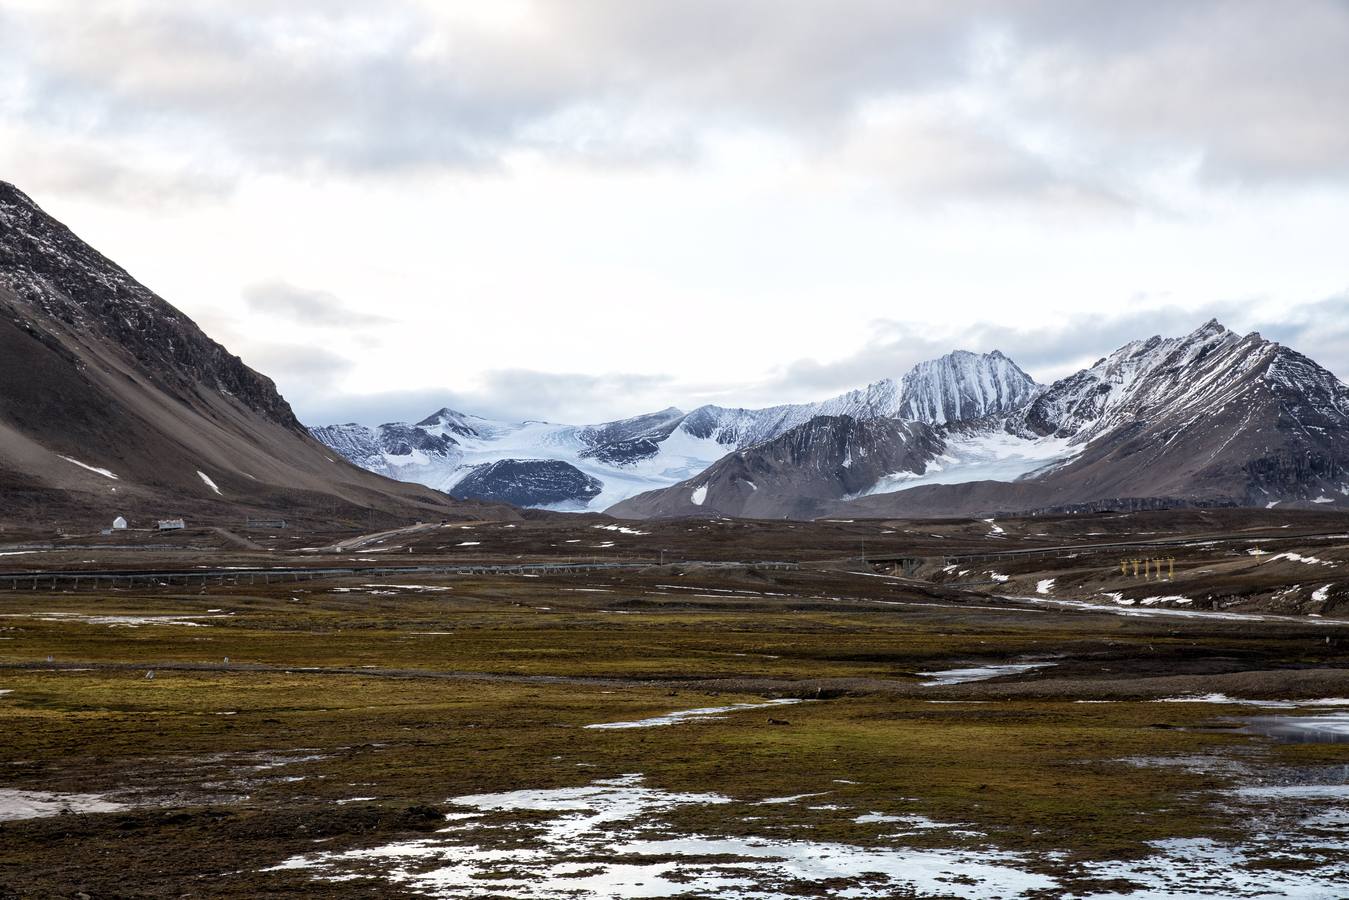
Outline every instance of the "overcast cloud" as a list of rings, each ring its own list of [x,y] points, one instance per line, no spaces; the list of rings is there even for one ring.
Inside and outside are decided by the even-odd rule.
[[[315,0],[278,4],[256,0],[0,0],[0,172],[275,380],[306,421],[415,419],[447,404],[490,414],[585,422],[711,400],[735,405],[807,400],[903,373],[912,363],[954,348],[1002,349],[1039,379],[1058,377],[1134,338],[1189,331],[1210,317],[1287,342],[1347,375],[1349,195],[1349,4],[1332,0],[1291,5],[1235,0],[1184,3],[703,0],[663,4],[603,0],[470,2]]]

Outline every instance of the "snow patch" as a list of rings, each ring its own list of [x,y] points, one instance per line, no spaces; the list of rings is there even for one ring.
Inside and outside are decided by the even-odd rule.
[[[922,686],[944,686],[985,680],[1011,674],[1017,674],[1054,665],[1054,663],[1039,663],[1003,664],[916,673],[932,680],[922,682]]]
[[[113,480],[118,480],[119,476],[107,469],[94,466],[85,463],[71,457],[58,454],[61,459],[92,472]]]
[[[584,726],[589,729],[610,730],[656,727],[676,724],[685,721],[715,719],[723,717],[727,714],[738,711],[799,703],[799,699],[779,699],[760,703],[745,703],[719,707],[683,710],[641,720],[593,724]]]
[[[115,812],[126,808],[124,804],[109,801],[99,794],[64,794],[49,792],[0,789],[0,821],[13,821],[54,816],[69,813],[73,814],[88,813]]]
[[[1083,451],[1084,446],[1070,446],[1068,438],[1048,438],[1029,440],[1001,431],[951,436],[940,462],[929,463],[924,473],[899,472],[884,476],[866,494],[876,494],[893,492],[930,484],[955,484],[986,480],[1011,482],[1061,466]]]
[[[1282,559],[1303,563],[1309,565],[1320,565],[1333,567],[1334,563],[1320,559],[1315,557],[1305,556],[1292,552],[1284,552],[1271,557],[1269,562],[1275,562]]]
[[[467,812],[447,818],[449,824],[436,835],[369,848],[314,853],[291,857],[272,870],[315,870],[317,877],[340,880],[379,864],[386,880],[426,895],[465,897],[506,896],[527,900],[562,898],[597,900],[690,896],[775,897],[818,895],[820,886],[835,881],[857,882],[840,896],[863,898],[936,895],[962,898],[1013,897],[1054,891],[1059,885],[1052,877],[1029,871],[1026,858],[1007,851],[871,847],[771,836],[725,837],[694,834],[670,835],[660,826],[662,814],[681,807],[733,804],[733,799],[722,795],[667,792],[643,786],[641,775],[630,774],[580,787],[465,796],[449,801]],[[521,847],[518,830],[527,821],[533,841]]]
[[[197,469],[197,473],[206,486],[216,493],[218,495],[222,495],[221,491],[214,481],[205,473]]]
[[[636,536],[650,535],[650,532],[642,531],[614,524],[609,525],[596,525],[591,527],[602,530],[613,531],[624,534]]]

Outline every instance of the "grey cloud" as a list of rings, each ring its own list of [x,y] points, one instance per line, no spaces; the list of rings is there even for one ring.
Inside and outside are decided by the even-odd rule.
[[[1295,305],[1276,318],[1257,323],[1257,328],[1264,336],[1277,340],[1310,357],[1339,376],[1343,380],[1349,380],[1349,290],[1336,296],[1312,303]]]
[[[317,166],[379,172],[431,166],[493,166],[510,150],[537,149],[562,157],[612,162],[689,162],[712,130],[765,129],[828,152],[847,147],[860,110],[875,98],[940,99],[953,113],[945,123],[919,124],[918,139],[954,144],[940,189],[974,194],[991,187],[1035,200],[1126,196],[1127,188],[1097,184],[1082,171],[1103,171],[1120,184],[1137,168],[1193,157],[1208,175],[1256,182],[1270,178],[1344,178],[1349,172],[1349,118],[1341,114],[1349,91],[1349,7],[1327,0],[1286,8],[1264,3],[1102,4],[1041,0],[1019,4],[768,1],[643,4],[608,0],[533,5],[533,28],[515,31],[478,28],[446,18],[445,8],[406,0],[371,6],[346,2],[176,4],[161,0],[127,10],[90,7],[9,12],[4,50],[22,69],[28,93],[10,112],[61,133],[156,136],[210,158],[232,153],[239,165],[302,171]],[[992,105],[963,107],[958,95],[971,90],[987,91]],[[902,176],[907,160],[900,151],[881,165]],[[1054,138],[1027,141],[1018,130]]]
[[[1349,96],[1349,5],[1328,0],[1291,7],[1244,1],[1176,4],[1125,4],[1079,16],[1081,5],[1048,4],[1040,14],[1009,22],[1016,61],[1004,71],[1014,87],[1007,94],[1013,114],[1061,128],[1071,128],[1103,158],[1136,163],[1161,155],[1191,156],[1205,177],[1255,183],[1293,179],[1342,179],[1349,174],[1349,123],[1341,113]]]
[[[25,188],[35,194],[55,193],[82,196],[111,205],[169,210],[222,199],[233,190],[233,176],[189,165],[155,168],[136,161],[134,151],[112,151],[108,148],[70,140],[45,141],[31,134],[9,153],[0,153],[0,167],[7,171],[23,171]]]
[[[272,281],[250,286],[244,290],[244,298],[249,310],[294,320],[307,325],[328,327],[357,328],[386,324],[393,321],[385,317],[348,308],[341,299],[326,291],[301,288],[282,281]]]
[[[307,345],[253,341],[246,346],[244,362],[277,381],[293,384],[302,383],[321,388],[353,368],[353,361],[325,349]]]

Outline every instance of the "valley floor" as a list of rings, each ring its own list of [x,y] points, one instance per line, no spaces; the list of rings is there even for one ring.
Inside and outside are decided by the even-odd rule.
[[[1031,525],[976,522],[932,526],[917,569],[843,557],[862,522],[820,526],[792,569],[679,562],[565,574],[356,574],[265,583],[223,577],[263,563],[243,546],[147,550],[30,550],[64,565],[126,569],[133,556],[161,569],[191,557],[217,574],[200,583],[43,590],[0,591],[0,897],[880,897],[1342,897],[1349,893],[1349,620],[1241,602],[1216,611],[1164,604],[1067,605],[1116,586],[1119,552],[947,563],[942,553],[970,555],[989,541],[1032,543]],[[274,565],[291,564],[311,544],[327,564],[367,549],[429,562],[432,542],[503,563],[530,559],[506,550],[525,531],[543,559],[600,543],[661,553],[653,537],[578,518],[566,524],[450,525],[386,533],[364,544],[330,536],[255,538]],[[1227,598],[1248,557],[1245,548],[1179,552],[1178,579],[1212,568],[1211,590]],[[743,540],[682,547],[771,560],[788,556],[781,526],[744,526]],[[1314,537],[1326,523],[1246,523]],[[907,526],[866,523],[878,544]],[[676,529],[703,525],[652,525],[672,554]],[[1055,524],[1033,526],[1063,544]]]

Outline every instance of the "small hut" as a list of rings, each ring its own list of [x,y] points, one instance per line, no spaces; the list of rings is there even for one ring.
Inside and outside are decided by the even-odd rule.
[[[128,522],[123,516],[118,516],[113,520],[111,528],[114,530],[126,530],[128,527]]]

